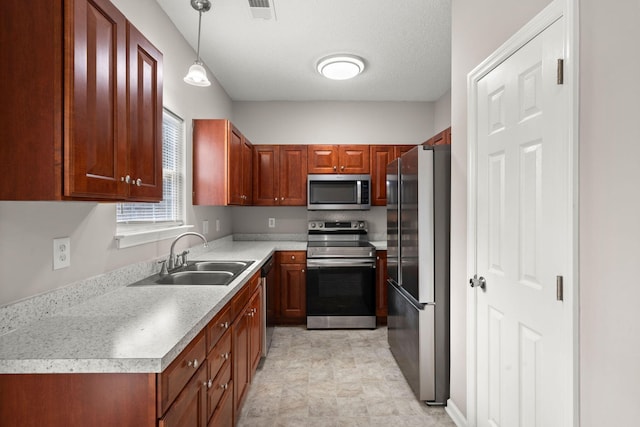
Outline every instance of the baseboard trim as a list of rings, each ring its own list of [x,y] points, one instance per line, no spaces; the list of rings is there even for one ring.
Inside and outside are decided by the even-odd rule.
[[[445,408],[446,413],[447,413],[456,425],[458,427],[467,427],[467,422],[466,418],[452,400],[448,398],[447,402],[447,406]]]

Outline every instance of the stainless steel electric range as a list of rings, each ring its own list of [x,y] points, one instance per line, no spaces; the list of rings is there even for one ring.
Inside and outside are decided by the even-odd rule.
[[[317,221],[313,220],[308,222],[307,277],[306,299],[307,303],[307,329],[367,328],[374,329],[376,325],[375,306],[375,247],[368,241],[366,221],[357,220],[341,221]]]

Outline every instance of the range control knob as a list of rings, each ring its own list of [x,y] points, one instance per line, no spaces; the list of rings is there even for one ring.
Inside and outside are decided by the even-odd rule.
[[[359,222],[358,227],[360,228],[364,228],[364,222]]]
[[[310,228],[315,228],[316,226],[316,224],[312,222],[311,224],[310,222]]]
[[[319,228],[323,228],[323,223],[320,223],[318,224]]]

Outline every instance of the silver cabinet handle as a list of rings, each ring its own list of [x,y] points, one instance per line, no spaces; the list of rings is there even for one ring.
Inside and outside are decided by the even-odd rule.
[[[278,197],[276,197],[275,196],[274,201],[278,201]]]
[[[188,361],[187,366],[192,367],[196,370],[199,365],[199,363],[197,359],[192,360],[194,361]]]
[[[128,185],[131,181],[131,179],[130,175],[126,175],[125,177],[121,177],[121,181],[127,183]]]
[[[228,352],[226,353],[221,354],[221,358],[225,359],[223,360],[228,360],[230,356],[230,355]]]
[[[220,324],[219,326],[224,329],[228,329],[229,325],[228,321],[224,321],[226,322]]]
[[[337,166],[333,166],[333,170],[336,171],[337,170]]]
[[[210,380],[203,382],[203,386],[209,389],[211,388],[213,384],[213,380],[212,379],[208,379]]]
[[[295,260],[295,256],[293,254],[291,257],[292,260]]]
[[[136,178],[135,185],[137,186],[141,186],[143,181],[141,180],[143,179],[138,178],[137,180]]]
[[[344,170],[345,168],[345,166],[341,166],[341,170]]]
[[[221,389],[226,390],[228,389],[228,383],[224,383],[226,384],[222,384],[220,387]]]

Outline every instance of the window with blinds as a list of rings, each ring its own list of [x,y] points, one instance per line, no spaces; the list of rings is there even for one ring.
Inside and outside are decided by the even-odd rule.
[[[163,115],[162,136],[163,140],[163,200],[159,203],[121,203],[117,205],[117,224],[160,225],[179,225],[183,224],[184,200],[184,164],[183,160],[184,146],[184,120],[164,108]]]

